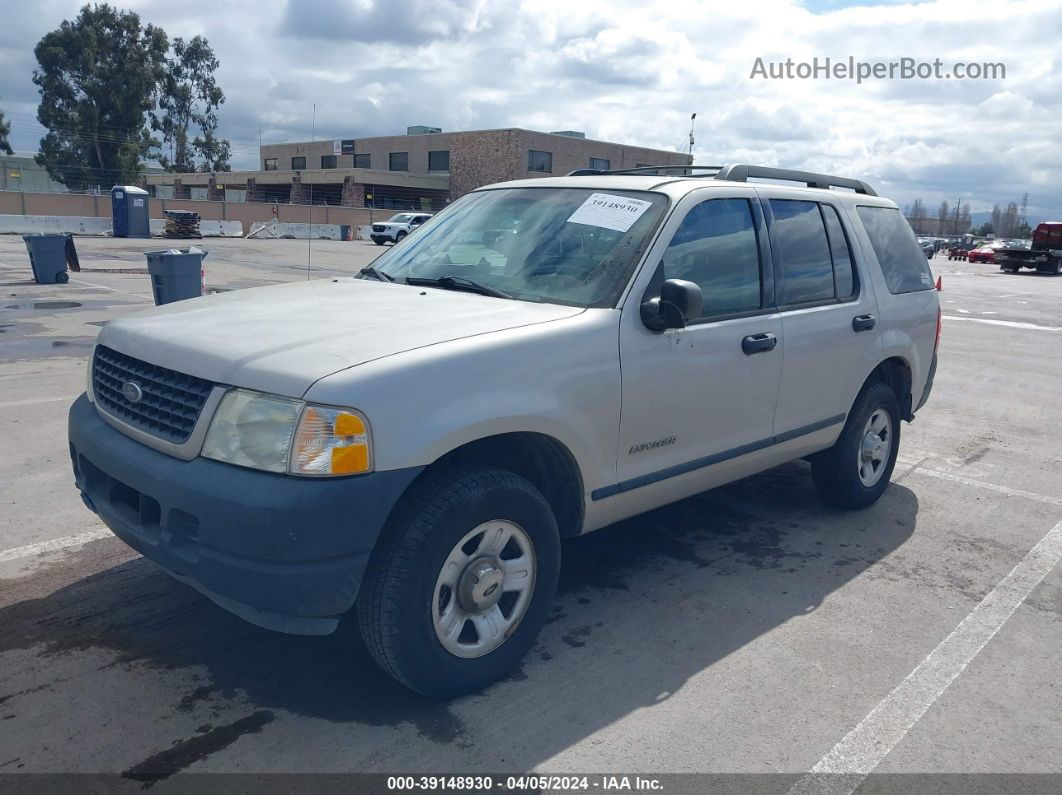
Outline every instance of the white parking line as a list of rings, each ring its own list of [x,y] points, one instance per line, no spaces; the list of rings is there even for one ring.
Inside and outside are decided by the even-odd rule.
[[[949,321],[963,321],[1030,330],[1035,330],[1053,332],[1057,332],[1062,331],[1062,327],[1045,326],[1024,322],[1000,320],[948,315],[943,315],[942,318]],[[960,312],[967,311],[959,309]]]
[[[914,463],[903,476],[919,474],[961,484],[993,491],[1008,496],[1020,497],[1047,504],[1062,506],[1062,498],[1013,488],[955,474],[941,470],[926,468]],[[912,463],[905,460],[904,463]]]
[[[854,792],[863,780],[898,743],[978,654],[1041,581],[1062,560],[1062,522],[1058,522],[1011,571],[915,669],[852,730],[789,790],[790,795],[810,793],[848,794]]]
[[[11,549],[0,552],[0,563],[47,553],[58,550],[86,544],[93,541],[109,537],[113,537],[113,533],[106,527],[76,535],[37,543]]]
[[[0,403],[0,409],[54,402],[73,401],[78,397],[76,394],[71,396],[64,396],[22,400]]]

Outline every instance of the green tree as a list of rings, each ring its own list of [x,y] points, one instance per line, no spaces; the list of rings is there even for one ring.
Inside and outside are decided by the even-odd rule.
[[[6,122],[2,111],[0,111],[0,151],[4,152],[10,155],[13,155],[13,150],[9,143],[8,138],[10,131],[10,123]]]
[[[141,160],[155,144],[145,123],[145,114],[154,108],[155,89],[162,78],[168,43],[164,30],[151,25],[141,27],[139,15],[104,4],[83,6],[77,17],[43,36],[34,49],[39,66],[32,78],[42,94],[37,119],[48,130],[36,159],[53,178],[72,188],[131,182],[141,173]]]
[[[168,58],[158,90],[158,111],[151,114],[152,129],[162,134],[162,144],[155,154],[161,165],[168,170],[179,172],[229,170],[230,145],[228,141],[217,137],[217,109],[226,100],[222,90],[217,84],[214,74],[220,64],[205,38],[198,35],[188,41],[178,37],[173,40],[172,56]],[[189,140],[193,126],[200,131],[195,138]]]

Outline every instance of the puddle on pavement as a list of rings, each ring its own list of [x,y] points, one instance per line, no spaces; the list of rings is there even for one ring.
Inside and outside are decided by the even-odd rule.
[[[83,306],[80,302],[68,301],[38,301],[34,302],[25,302],[7,305],[5,309],[22,310],[64,309],[75,308]]]

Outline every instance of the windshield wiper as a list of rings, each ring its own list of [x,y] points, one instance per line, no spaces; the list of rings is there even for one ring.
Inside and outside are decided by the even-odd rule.
[[[386,273],[379,270],[370,264],[369,266],[363,267],[360,271],[360,275],[367,275],[375,277],[378,281],[394,282],[395,278]]]
[[[461,276],[444,276],[439,278],[419,277],[405,277],[406,284],[414,286],[430,286],[453,290],[470,292],[493,297],[509,299],[514,297],[495,288]]]

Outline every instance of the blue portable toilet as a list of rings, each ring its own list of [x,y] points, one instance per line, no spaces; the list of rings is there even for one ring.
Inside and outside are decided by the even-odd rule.
[[[135,186],[114,186],[111,191],[112,205],[112,233],[114,237],[137,238],[150,238],[149,207],[149,195],[147,191]]]

